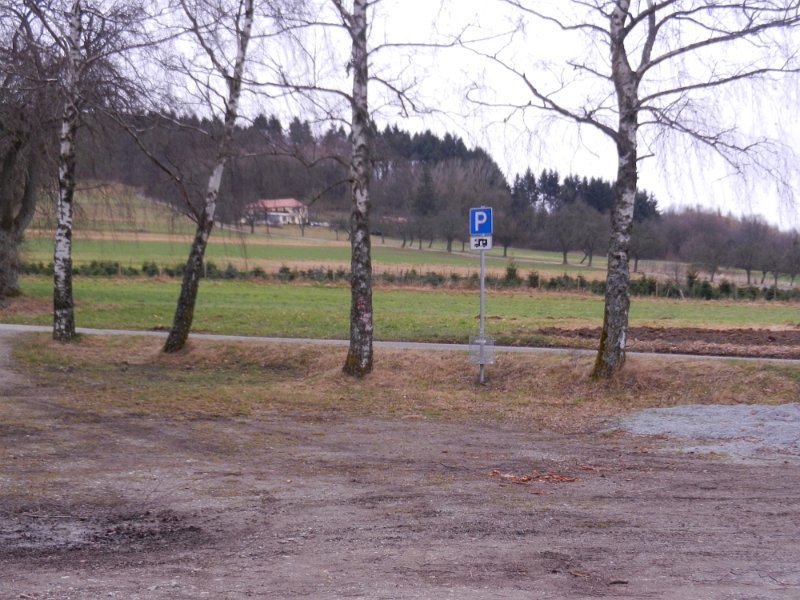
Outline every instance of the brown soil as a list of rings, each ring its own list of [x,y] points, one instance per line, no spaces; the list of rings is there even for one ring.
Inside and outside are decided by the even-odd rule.
[[[335,410],[324,413],[263,412],[246,418],[179,419],[140,413],[100,414],[63,401],[61,390],[38,386],[11,369],[8,338],[0,338],[0,597],[17,599],[176,598],[575,598],[626,597],[633,598],[786,599],[800,597],[798,465],[794,456],[765,455],[757,460],[685,454],[671,440],[605,434],[594,429],[567,436],[525,425],[490,422],[351,416]]]
[[[800,359],[800,328],[785,330],[755,329],[731,329],[632,327],[628,331],[628,350],[636,352],[649,352],[681,354]],[[564,342],[568,345],[570,340],[585,340],[595,342],[600,338],[601,328],[580,328],[572,329],[553,327],[546,327],[535,331],[540,335],[547,336],[550,345],[557,346]]]

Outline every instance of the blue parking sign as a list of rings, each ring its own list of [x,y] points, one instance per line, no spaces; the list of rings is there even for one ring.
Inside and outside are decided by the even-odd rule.
[[[470,209],[470,235],[475,236],[480,236],[493,235],[492,207],[483,207],[481,208],[474,208]]]

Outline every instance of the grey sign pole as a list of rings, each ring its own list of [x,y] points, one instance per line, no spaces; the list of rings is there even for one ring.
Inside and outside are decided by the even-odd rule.
[[[479,334],[477,338],[470,336],[470,344],[469,359],[471,364],[478,364],[480,369],[479,380],[482,385],[485,380],[485,365],[494,363],[493,344],[493,338],[487,339],[485,335],[485,253],[492,248],[492,238],[493,228],[491,207],[470,208],[470,249],[480,251],[480,315]]]
[[[480,340],[479,355],[480,374],[479,378],[480,384],[484,383],[484,378],[485,360],[484,356],[485,348],[485,332],[484,321],[485,301],[484,297],[485,287],[485,250],[481,249],[480,252],[480,327],[479,336]]]

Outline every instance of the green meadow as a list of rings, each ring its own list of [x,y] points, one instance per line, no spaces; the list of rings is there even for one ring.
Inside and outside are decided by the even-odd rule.
[[[201,283],[193,331],[222,334],[318,338],[346,338],[348,334],[349,288],[344,285],[322,285],[244,281],[205,280]],[[442,341],[463,342],[477,331],[478,295],[475,289],[408,289],[378,286],[374,293],[376,340]],[[150,330],[170,326],[179,288],[179,280],[75,277],[76,323],[82,327]],[[490,290],[487,295],[487,332],[502,339],[527,338],[543,327],[601,326],[603,312],[603,298],[587,294],[562,294],[530,290],[513,292]],[[760,327],[793,324],[800,320],[800,312],[794,304],[633,298],[630,325],[673,327]],[[2,323],[51,325],[50,301],[53,283],[45,277],[25,277],[22,283],[28,310],[0,312]]]
[[[321,338],[346,338],[348,334],[349,290],[345,284],[278,283],[274,281],[202,280],[194,322],[194,331],[225,334]],[[139,198],[128,190],[114,188],[111,192],[89,191],[81,194],[72,259],[76,265],[97,261],[111,261],[139,269],[144,262],[170,267],[186,261],[192,224],[165,207]],[[384,340],[448,341],[463,342],[477,331],[478,291],[463,284],[454,287],[410,288],[378,284],[374,293],[376,339]],[[307,227],[304,236],[297,227],[259,228],[254,233],[217,229],[212,236],[206,257],[223,269],[229,262],[241,269],[259,266],[272,273],[282,266],[305,269],[321,266],[346,269],[350,259],[350,245],[329,228]],[[82,327],[151,330],[170,326],[180,282],[176,279],[74,277],[77,325]],[[602,324],[603,298],[589,294],[549,292],[522,288],[487,291],[487,332],[505,342],[535,340],[541,327],[598,327]],[[738,302],[633,298],[630,324],[671,327],[756,327],[789,325],[800,320],[796,305],[777,302]],[[478,271],[478,256],[454,246],[454,253],[446,252],[442,243],[402,248],[399,240],[373,236],[373,263],[376,272],[415,270],[425,272],[470,274]],[[604,277],[605,258],[597,258],[593,269],[574,264],[563,266],[559,253],[510,249],[507,259],[497,247],[487,255],[487,269],[501,275],[513,259],[522,277],[536,269],[544,279],[566,273],[597,279]],[[9,310],[0,310],[1,322],[50,325],[52,284],[48,278],[30,276],[20,280],[25,296]],[[22,257],[27,262],[51,263],[53,241],[46,217],[40,219],[23,244]],[[653,272],[660,266],[649,262],[643,266]],[[572,254],[569,261],[576,264],[583,256]]]

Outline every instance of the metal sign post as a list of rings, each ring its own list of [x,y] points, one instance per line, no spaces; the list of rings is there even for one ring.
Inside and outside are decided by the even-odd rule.
[[[479,379],[480,384],[484,383],[485,355],[485,251],[483,247],[480,251],[480,312],[479,335],[480,340],[479,361],[480,368]]]
[[[480,369],[479,379],[480,383],[484,383],[485,377],[485,364],[493,364],[493,338],[486,338],[485,333],[485,251],[492,249],[492,236],[493,230],[492,209],[488,207],[470,209],[470,249],[480,251],[480,296],[479,337],[470,339],[470,363],[479,365]]]

